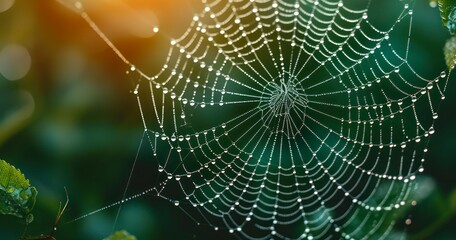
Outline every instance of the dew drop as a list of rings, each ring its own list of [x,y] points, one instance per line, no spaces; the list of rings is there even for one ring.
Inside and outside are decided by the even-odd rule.
[[[81,10],[83,7],[81,2],[78,1],[74,3],[74,6],[79,10]]]
[[[441,78],[445,78],[446,76],[446,72],[444,71],[442,71],[440,75]]]

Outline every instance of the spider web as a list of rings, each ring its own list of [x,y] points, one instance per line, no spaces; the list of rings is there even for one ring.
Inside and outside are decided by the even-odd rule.
[[[194,16],[191,25],[182,37],[171,41],[166,63],[157,75],[148,76],[131,64],[129,74],[137,76],[136,95],[146,135],[159,166],[160,179],[157,186],[120,202],[151,193],[170,201],[187,212],[195,221],[251,239],[288,238],[298,239],[329,238],[363,239],[387,237],[402,209],[413,202],[411,196],[416,188],[416,176],[422,171],[429,138],[434,132],[434,122],[450,73],[444,71],[432,77],[424,77],[414,70],[409,59],[414,2],[393,0],[348,1],[338,0],[203,0],[204,11]],[[130,64],[96,27],[83,10],[82,15],[126,63]],[[382,11],[390,11],[394,17],[385,19]]]

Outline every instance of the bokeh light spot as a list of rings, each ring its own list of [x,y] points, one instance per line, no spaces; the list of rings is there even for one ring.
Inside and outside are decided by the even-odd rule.
[[[10,44],[2,49],[0,53],[0,73],[7,79],[11,81],[17,80],[22,78],[29,72],[31,65],[31,57],[27,49],[20,45],[14,44]]]
[[[0,3],[0,13],[3,12],[7,11],[8,10],[14,5],[15,1],[16,0],[1,0]]]

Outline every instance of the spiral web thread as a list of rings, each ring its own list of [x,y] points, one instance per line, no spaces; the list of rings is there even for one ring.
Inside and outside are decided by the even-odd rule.
[[[413,194],[417,187],[415,178],[423,169],[423,162],[430,136],[434,133],[434,122],[451,71],[444,71],[429,78],[419,75],[408,61],[415,2],[392,0],[351,1],[334,0],[203,0],[204,11],[194,16],[191,25],[181,38],[172,41],[166,63],[158,74],[150,77],[128,62],[96,26],[78,4],[82,16],[130,68],[129,74],[139,79],[134,90],[148,140],[158,163],[160,179],[156,186],[142,193],[105,207],[96,212],[139,196],[152,193],[170,201],[187,212],[198,223],[234,233],[243,238],[258,239],[282,238],[301,239],[339,238],[354,239],[386,238],[400,212],[413,202]],[[392,12],[377,22],[378,15],[387,11]]]

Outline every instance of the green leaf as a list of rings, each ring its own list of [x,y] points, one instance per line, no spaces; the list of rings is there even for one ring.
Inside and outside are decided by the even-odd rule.
[[[454,0],[439,0],[439,7],[441,15],[443,25],[449,30],[452,35],[454,35],[456,31],[456,1]]]
[[[28,179],[17,169],[3,160],[0,160],[0,214],[9,215],[13,215],[21,218],[25,218],[28,224],[33,220],[33,215],[30,213],[32,210],[36,201],[37,191],[34,187],[31,187]]]
[[[456,36],[452,37],[453,38],[448,39],[445,45],[444,50],[445,60],[447,65],[449,69],[453,69],[456,64]]]
[[[121,230],[114,233],[110,236],[106,238],[102,239],[105,240],[137,240],[137,238],[135,236],[131,235],[126,231],[125,230]]]

